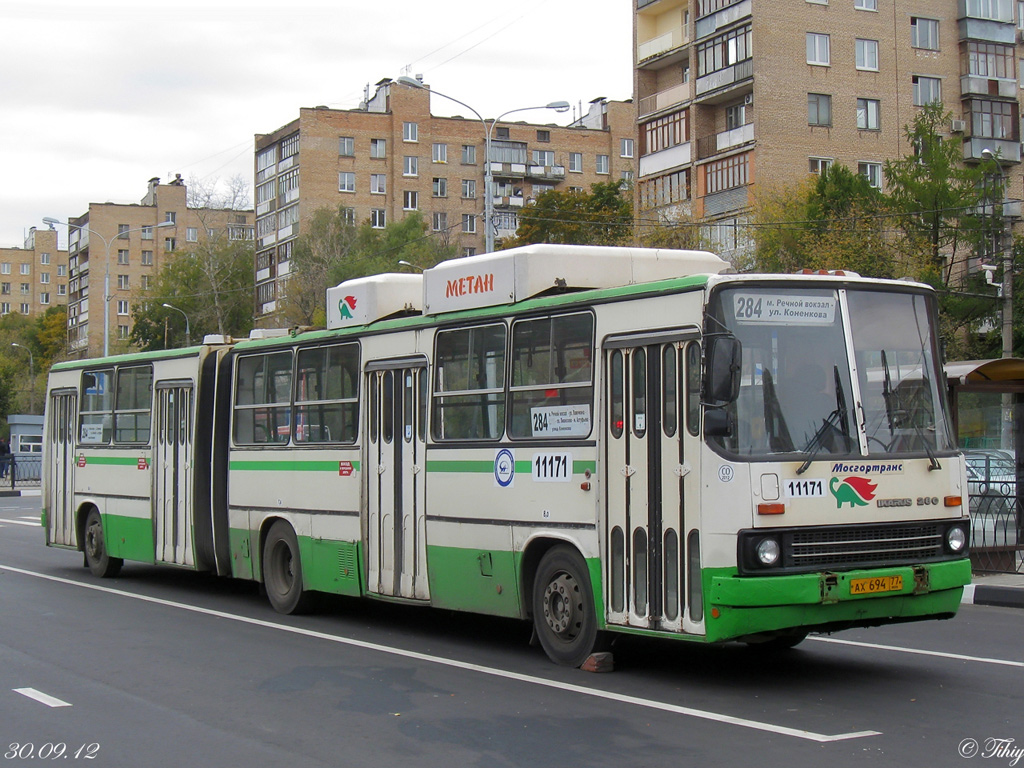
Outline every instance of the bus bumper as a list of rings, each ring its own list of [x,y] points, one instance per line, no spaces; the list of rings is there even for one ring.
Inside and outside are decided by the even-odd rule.
[[[970,583],[971,569],[969,558],[925,565],[792,575],[746,577],[738,575],[735,569],[708,569],[705,573],[707,641],[731,640],[778,630],[827,631],[932,618],[949,618],[955,614],[961,601],[964,586]],[[884,580],[890,591],[855,594],[853,590],[865,580]],[[901,589],[892,589],[893,577],[901,577]]]

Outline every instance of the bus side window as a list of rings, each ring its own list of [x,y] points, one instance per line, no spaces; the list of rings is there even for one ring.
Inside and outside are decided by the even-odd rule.
[[[80,419],[79,440],[85,444],[108,444],[111,440],[113,396],[113,368],[84,372],[82,379],[82,403]]]
[[[701,374],[701,353],[699,343],[690,341],[686,348],[686,394],[687,412],[686,416],[687,428],[691,435],[696,436],[700,434],[700,412]]]

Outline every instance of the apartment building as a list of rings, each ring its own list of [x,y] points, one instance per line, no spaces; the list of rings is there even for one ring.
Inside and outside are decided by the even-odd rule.
[[[256,236],[256,325],[272,325],[291,270],[293,248],[303,226],[318,208],[347,209],[352,223],[381,227],[419,210],[433,235],[456,247],[463,256],[485,252],[485,165],[489,160],[493,179],[494,228],[499,239],[516,233],[519,211],[537,195],[549,189],[588,189],[595,182],[633,178],[635,171],[635,111],[632,103],[595,99],[583,115],[569,126],[434,116],[430,110],[429,88],[385,79],[377,83],[375,93],[356,109],[302,108],[297,119],[268,134],[255,136]],[[485,132],[492,130],[491,157],[485,157]]]
[[[715,248],[725,257],[749,246],[746,218],[757,187],[792,184],[832,164],[841,163],[864,175],[874,187],[884,187],[883,162],[912,153],[903,131],[921,105],[941,101],[953,116],[947,131],[962,140],[965,163],[977,163],[986,149],[999,155],[1008,198],[1022,198],[1019,96],[1024,67],[1019,61],[1024,2],[1004,0],[634,0],[634,94],[638,109],[637,211],[645,221],[673,221],[684,215],[713,222],[708,230]]]
[[[111,354],[128,350],[132,324],[131,307],[134,295],[141,289],[145,291],[168,258],[208,239],[252,240],[254,228],[252,211],[187,207],[187,186],[179,177],[164,185],[158,177],[149,180],[146,193],[139,204],[90,203],[86,212],[68,220],[68,313],[69,357],[75,359],[99,356],[106,346]],[[109,328],[104,333],[104,281],[109,272]]]
[[[68,277],[68,252],[58,248],[57,233],[51,230],[38,230],[32,227],[21,248],[0,248],[0,315],[5,316],[14,312],[31,318],[40,315],[52,306],[63,305],[67,303]]]

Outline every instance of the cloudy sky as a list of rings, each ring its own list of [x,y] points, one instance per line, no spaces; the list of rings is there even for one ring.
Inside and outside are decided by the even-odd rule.
[[[426,83],[469,104],[487,118],[518,107],[564,100],[584,108],[593,97],[631,98],[630,0],[519,0],[505,3],[474,0],[379,0],[370,3],[351,0],[163,0],[0,0],[0,173],[0,247],[22,246],[27,231],[46,215],[63,219],[85,212],[89,202],[139,203],[152,176],[170,180],[176,173],[208,183],[241,174],[251,182],[253,134],[270,132],[298,116],[298,108],[322,105],[344,109],[357,107],[367,84],[404,74],[423,74]],[[465,113],[462,108],[435,96],[431,107],[435,114]],[[536,120],[568,123],[574,114],[536,113]]]

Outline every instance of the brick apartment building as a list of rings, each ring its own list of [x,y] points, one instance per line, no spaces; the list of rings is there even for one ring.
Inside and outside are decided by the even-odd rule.
[[[149,283],[171,255],[208,239],[224,237],[231,239],[253,239],[253,212],[245,211],[187,207],[187,187],[180,177],[161,185],[159,177],[149,180],[146,194],[139,204],[90,203],[86,213],[68,220],[68,313],[69,357],[73,359],[100,356],[104,347],[104,277],[109,268],[109,313],[108,346],[111,354],[128,351],[133,293],[149,287]]]
[[[68,284],[68,252],[58,248],[57,232],[52,230],[38,230],[32,227],[21,248],[0,248],[0,316],[16,313],[29,317],[39,316],[51,307],[66,304]]]
[[[476,117],[436,117],[430,111],[430,90],[386,79],[377,83],[375,94],[356,109],[302,108],[297,119],[255,140],[256,240],[256,325],[272,324],[290,272],[293,247],[304,223],[320,208],[348,208],[353,225],[367,221],[379,228],[419,210],[432,233],[465,255],[484,252],[485,127]],[[494,125],[490,159],[493,177],[494,223],[497,238],[513,235],[518,227],[518,212],[532,198],[548,189],[588,189],[595,182],[633,178],[635,170],[634,148],[635,114],[632,103],[600,99],[590,102],[589,112],[569,126],[503,121]]]
[[[1019,61],[1024,2],[1006,0],[634,0],[634,94],[638,110],[637,211],[648,220],[672,221],[682,214],[713,221],[709,231],[714,248],[727,257],[748,244],[744,225],[754,189],[763,184],[789,185],[833,163],[841,163],[866,176],[875,187],[883,187],[883,162],[912,152],[903,132],[921,105],[940,100],[953,116],[947,134],[962,138],[964,162],[977,163],[986,149],[999,154],[1008,198],[1022,198],[1019,89],[1024,70]],[[1019,210],[1019,203],[1003,207],[1007,216]]]

